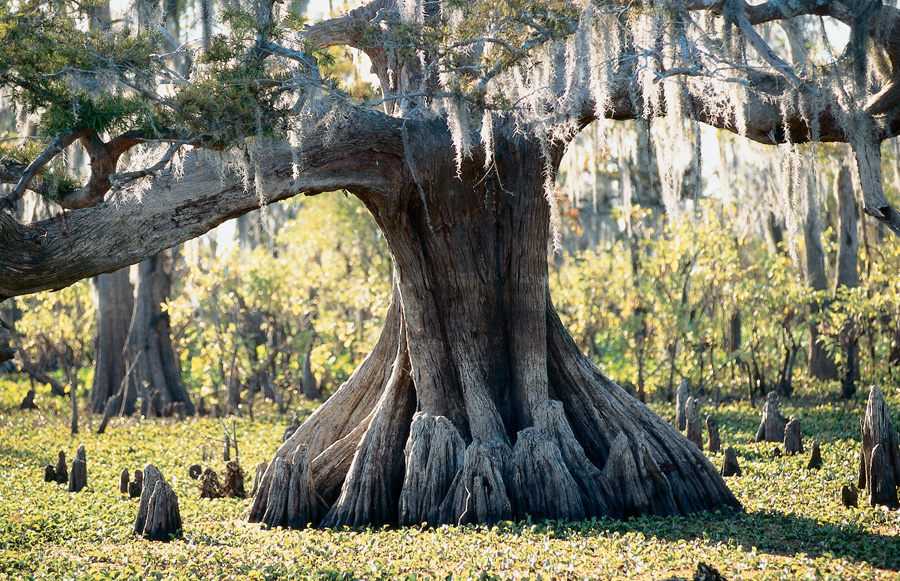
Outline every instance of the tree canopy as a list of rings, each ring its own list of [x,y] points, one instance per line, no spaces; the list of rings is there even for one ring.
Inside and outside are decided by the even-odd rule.
[[[664,117],[668,140],[686,143],[698,139],[695,122],[703,122],[766,144],[848,141],[855,152],[868,212],[897,230],[900,220],[882,190],[879,143],[900,132],[900,12],[888,3],[825,0],[773,1],[752,5],[743,1],[577,2],[540,1],[436,2],[375,0],[334,18],[312,23],[281,3],[226,1],[217,8],[221,25],[203,38],[178,45],[163,27],[163,7],[157,2],[137,1],[123,18],[103,27],[91,26],[98,3],[5,2],[0,10],[2,49],[0,86],[20,119],[18,139],[37,138],[26,147],[8,147],[0,167],[0,179],[15,186],[0,200],[3,278],[0,297],[59,287],[83,277],[113,269],[199,234],[226,219],[287,196],[338,189],[365,190],[388,200],[398,171],[416,171],[407,146],[416,124],[439,119],[450,128],[459,165],[479,145],[487,167],[491,164],[493,132],[498,123],[510,123],[545,142],[545,173],[550,180],[553,151],[593,120]],[[364,51],[380,81],[381,95],[356,95],[330,73],[333,45]],[[71,210],[64,220],[19,225],[8,213],[28,189]],[[90,159],[90,173],[85,177],[65,174],[65,152],[80,144]],[[153,231],[156,235],[128,240],[129,233]]]

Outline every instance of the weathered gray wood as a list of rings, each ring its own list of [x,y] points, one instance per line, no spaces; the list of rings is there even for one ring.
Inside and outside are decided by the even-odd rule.
[[[182,522],[177,497],[169,485],[161,478],[155,482],[153,493],[150,496],[147,509],[147,517],[141,535],[146,539],[153,541],[169,542],[174,539],[182,536]]]
[[[458,470],[447,495],[439,508],[439,522],[450,522],[456,524],[488,523],[512,519],[512,506],[506,490],[503,473],[505,464],[509,462],[511,451],[505,443],[497,442],[482,443],[475,441],[465,449],[462,469]]]
[[[405,460],[405,475],[399,499],[400,525],[412,525],[437,522],[437,509],[448,492],[456,474],[463,463],[465,444],[458,431],[446,417],[417,412],[413,418],[409,436],[404,450]]]
[[[770,442],[783,443],[784,439],[784,433],[787,421],[781,414],[779,410],[779,398],[776,392],[772,391],[767,394],[765,403],[763,405],[760,425],[757,431],[755,439],[756,442],[766,441]]]
[[[676,428],[680,431],[684,431],[686,427],[686,403],[689,397],[689,383],[687,379],[683,379],[680,383],[676,391]]]
[[[261,522],[268,528],[282,527],[289,528],[303,528],[312,523],[318,523],[325,511],[326,507],[318,495],[312,477],[312,471],[306,448],[300,445],[294,452],[287,463],[282,457],[277,457],[269,468],[264,470],[268,477],[261,480],[257,478],[260,483],[255,495],[248,517],[249,522]]]
[[[259,485],[266,470],[268,466],[268,462],[265,460],[261,460],[255,468],[253,480],[251,494],[250,492],[251,497],[256,498],[259,489]]]
[[[734,448],[728,445],[724,452],[723,462],[720,473],[723,477],[741,476],[741,471]]]
[[[801,434],[801,423],[799,419],[793,418],[786,425],[784,433],[784,453],[790,456],[799,453],[803,453],[804,449]]]
[[[706,415],[706,421],[709,443],[708,450],[715,453],[720,451],[721,447],[721,443],[717,420],[711,415]]]
[[[68,492],[79,492],[87,486],[87,479],[86,456],[84,445],[80,444],[74,457],[68,481]]]
[[[869,495],[869,503],[873,506],[883,505],[893,509],[899,508],[897,490],[898,481],[894,476],[894,471],[890,457],[883,444],[877,444],[872,450],[870,467],[868,473],[867,491]]]
[[[142,472],[140,500],[133,530],[134,534],[139,535],[143,535],[149,514],[148,511],[151,497],[155,489],[157,483],[165,480],[160,472],[153,464],[147,464]],[[136,470],[135,481],[138,480]]]
[[[811,447],[811,452],[809,461],[807,465],[808,470],[816,469],[820,469],[824,464],[823,459],[821,453],[820,445],[818,441],[814,440]]]
[[[601,479],[610,496],[619,500],[621,513],[617,516],[624,518],[648,513],[651,505],[651,499],[646,488],[644,475],[640,469],[627,436],[622,431],[613,442],[606,464],[603,469]]]
[[[699,401],[693,397],[689,397],[685,405],[686,425],[686,433],[687,439],[696,445],[698,449],[703,450],[703,445],[702,426],[700,416],[700,410]]]
[[[870,390],[866,410],[861,429],[862,439],[860,451],[859,488],[867,490],[869,503],[873,506],[882,505],[894,508],[898,507],[897,485],[900,481],[900,448],[897,435],[892,423],[892,418],[879,388],[873,385]]]
[[[123,494],[127,494],[128,492],[130,481],[130,476],[129,472],[127,468],[123,468],[120,474],[119,485],[119,492]]]
[[[536,428],[528,428],[519,432],[512,453],[510,488],[513,509],[516,514],[527,514],[536,519],[557,519],[580,520],[586,517],[586,513],[578,486],[567,468],[559,448]]]
[[[324,506],[316,492],[316,488],[312,476],[311,464],[305,447],[299,446],[293,455],[290,464],[290,477],[286,502],[284,526],[296,529],[303,528],[319,521],[325,510]]]

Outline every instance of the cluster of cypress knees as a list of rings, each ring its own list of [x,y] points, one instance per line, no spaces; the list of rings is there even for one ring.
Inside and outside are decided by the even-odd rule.
[[[900,447],[897,434],[893,426],[890,413],[879,388],[873,385],[870,389],[865,415],[861,421],[862,438],[860,452],[858,479],[856,483],[842,485],[839,496],[845,507],[858,506],[859,490],[866,490],[867,500],[871,506],[883,506],[893,509],[900,509]],[[783,444],[771,452],[774,457],[804,453],[800,420],[796,418],[787,419],[780,413],[778,393],[769,392],[763,405],[760,424],[755,436],[754,442],[773,442]],[[704,446],[698,399],[688,396],[689,388],[684,380],[676,392],[676,427],[685,433],[687,438],[702,450]],[[720,474],[725,477],[740,476],[741,471],[734,449],[730,446],[725,449]],[[710,452],[720,451],[720,440],[717,421],[709,414],[706,418]],[[820,469],[824,464],[820,444],[813,440],[807,465],[808,470]]]
[[[900,508],[898,493],[900,486],[900,449],[889,411],[879,388],[874,386],[870,389],[865,416],[861,422],[862,435],[858,481],[850,486],[844,485],[839,495],[845,506],[857,506],[859,489],[867,491],[869,504],[873,506],[883,505],[894,509]],[[159,470],[152,464],[147,464],[143,470],[135,470],[133,480],[127,469],[122,469],[118,490],[132,498],[140,498],[133,530],[135,534],[149,540],[166,542],[182,536],[183,528],[176,495]],[[804,452],[799,419],[786,420],[780,413],[778,395],[771,391],[763,404],[761,422],[754,441],[783,443],[784,454],[791,455]],[[229,459],[225,453],[225,470],[221,478],[212,468],[203,469],[198,463],[188,469],[191,478],[198,480],[201,498],[246,498],[243,471],[237,461]],[[65,453],[60,451],[56,465],[45,465],[43,480],[68,485],[69,492],[79,492],[87,486],[87,466],[84,444],[78,447],[71,468],[67,467]],[[688,388],[683,382],[676,395],[676,425],[702,450],[704,446],[698,400],[687,396]],[[741,472],[734,449],[728,446],[723,453],[722,476],[740,476]],[[718,452],[721,446],[716,419],[707,415],[706,422],[710,451]],[[820,469],[823,465],[820,446],[814,441],[807,469]],[[267,467],[264,461],[255,468],[251,497],[256,494],[256,487]],[[296,421],[286,430],[284,439],[288,438],[298,425]],[[781,456],[781,448],[775,448],[772,455]]]

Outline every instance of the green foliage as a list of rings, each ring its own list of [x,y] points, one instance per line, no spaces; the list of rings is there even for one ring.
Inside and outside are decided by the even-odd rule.
[[[183,288],[167,306],[174,329],[180,329],[179,346],[189,384],[206,396],[216,395],[218,386],[227,384],[233,367],[242,385],[251,384],[265,371],[281,389],[294,389],[301,385],[301,371],[307,351],[311,349],[311,369],[331,389],[344,381],[367,353],[377,337],[390,296],[390,264],[386,249],[368,213],[354,200],[334,195],[306,199],[288,209],[297,215],[278,231],[270,248],[261,245],[248,252],[236,245],[220,254],[190,264],[182,278]]]
[[[62,374],[68,365],[73,374],[90,363],[94,357],[93,346],[96,329],[96,315],[88,281],[81,281],[69,287],[53,292],[47,291],[16,299],[16,304],[21,316],[16,322],[16,330],[23,338],[22,346],[39,368],[53,369]],[[79,388],[89,387],[91,382],[79,381]]]
[[[824,343],[841,363],[841,334],[849,323],[860,337],[863,383],[893,384],[900,368],[900,286],[900,252],[894,244],[870,248],[878,259],[867,258],[860,288],[840,290],[834,300],[808,288],[798,268],[785,254],[770,255],[760,240],[742,239],[734,235],[735,208],[721,208],[711,201],[698,218],[666,225],[659,234],[652,232],[630,244],[620,240],[567,258],[551,279],[551,292],[562,317],[578,343],[608,375],[619,381],[669,398],[672,387],[687,377],[694,389],[729,397],[744,397],[778,388],[788,394],[795,385],[809,391],[831,390],[835,387],[805,379],[809,324],[817,325]],[[731,318],[740,313],[740,345],[729,344]],[[825,307],[814,317],[808,307],[814,300]],[[796,351],[794,367],[787,364]]]
[[[222,429],[216,420],[114,419],[103,436],[85,429],[74,439],[69,435],[67,405],[39,389],[37,410],[20,412],[5,398],[7,381],[0,376],[0,547],[0,578],[155,579],[237,578],[244,579],[600,579],[609,580],[660,579],[675,575],[690,578],[699,560],[712,564],[729,579],[753,580],[840,579],[896,579],[899,560],[897,513],[870,508],[863,501],[858,509],[845,509],[838,500],[839,486],[855,480],[862,402],[786,404],[783,412],[802,417],[805,436],[820,439],[825,465],[820,471],[806,471],[804,456],[772,458],[773,444],[748,444],[758,422],[758,410],[735,403],[712,412],[719,419],[723,443],[736,448],[744,476],[727,479],[746,512],[734,514],[699,514],[684,518],[643,517],[623,522],[596,520],[584,522],[506,522],[493,526],[346,530],[267,531],[243,520],[250,500],[200,499],[196,482],[188,478],[187,469],[194,462],[221,470],[220,460],[203,461],[203,452],[221,450]],[[147,461],[158,466],[177,493],[185,528],[185,540],[163,545],[135,539],[130,532],[138,504],[116,492],[120,470],[142,468]],[[240,458],[249,482],[255,462],[270,458],[278,446],[285,421],[270,407],[260,405],[254,419],[236,419]],[[58,449],[70,456],[81,442],[87,447],[88,489],[78,494],[65,493],[65,487],[43,482],[43,465],[54,462]],[[307,405],[296,412],[303,418],[313,410]],[[674,412],[668,407],[658,410],[670,419]],[[900,402],[888,397],[895,415]],[[721,453],[709,458],[720,464]]]

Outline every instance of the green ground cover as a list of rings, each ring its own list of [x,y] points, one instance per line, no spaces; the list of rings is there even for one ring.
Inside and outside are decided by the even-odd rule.
[[[664,579],[673,576],[689,577],[700,560],[715,566],[729,579],[900,579],[900,514],[860,505],[859,509],[845,509],[838,501],[839,487],[855,480],[862,398],[849,403],[827,400],[786,403],[782,412],[802,418],[806,444],[814,437],[821,441],[825,465],[819,472],[806,470],[807,456],[772,458],[773,444],[750,443],[758,421],[758,411],[743,403],[723,404],[718,410],[704,409],[719,419],[723,445],[734,445],[744,474],[728,482],[746,510],[736,514],[700,514],[687,518],[641,518],[628,521],[505,523],[495,526],[317,531],[266,531],[242,519],[250,500],[200,499],[196,482],[189,478],[187,467],[198,462],[221,470],[222,426],[214,419],[116,419],[103,435],[96,435],[84,421],[79,435],[70,436],[67,404],[40,391],[37,411],[18,411],[22,388],[0,378],[0,578],[93,579],[213,578],[218,579],[492,579],[496,578],[589,579]],[[130,531],[138,505],[116,491],[121,468],[142,468],[148,461],[156,464],[177,492],[184,524],[184,539],[165,545],[134,538]],[[276,451],[287,419],[258,403],[253,416],[235,419],[241,465],[247,470]],[[70,458],[82,442],[88,453],[88,489],[69,494],[62,485],[43,483],[43,466],[54,462],[60,449]],[[896,393],[887,396],[897,419]],[[671,407],[656,408],[671,420]],[[714,464],[721,464],[721,454],[709,454]],[[313,409],[309,404],[297,413],[302,417]],[[204,450],[218,459],[203,462]]]

